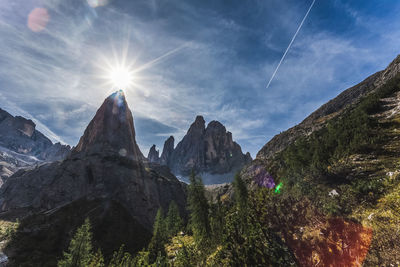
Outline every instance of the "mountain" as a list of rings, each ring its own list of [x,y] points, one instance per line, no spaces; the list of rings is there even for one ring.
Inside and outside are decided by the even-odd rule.
[[[166,167],[147,165],[135,139],[135,132],[132,115],[122,91],[118,91],[107,98],[87,127],[78,144],[64,161],[41,165],[31,170],[22,170],[7,179],[0,192],[0,206],[3,218],[23,214],[21,220],[25,230],[16,234],[18,242],[10,244],[7,252],[14,265],[22,264],[25,258],[32,256],[32,251],[27,247],[34,241],[36,246],[42,247],[40,253],[50,253],[36,264],[42,266],[44,259],[50,259],[55,261],[67,244],[66,236],[58,233],[69,233],[87,217],[91,219],[95,233],[99,234],[99,240],[106,249],[103,253],[108,254],[117,249],[123,243],[130,244],[132,250],[139,249],[148,241],[154,218],[159,207],[167,210],[169,203],[173,200],[178,204],[181,214],[185,215],[186,199],[185,187]],[[45,235],[58,237],[53,241],[38,238]],[[100,235],[102,229],[114,229],[107,235]]]
[[[257,159],[267,159],[271,157],[276,153],[281,151],[296,139],[301,136],[305,136],[323,127],[326,123],[328,121],[343,114],[345,111],[358,103],[362,97],[375,90],[381,87],[398,74],[400,70],[400,56],[397,56],[385,70],[377,72],[358,84],[344,91],[335,98],[329,101],[316,110],[299,124],[273,137],[257,154]]]
[[[399,125],[400,117],[400,55],[386,69],[370,76],[361,83],[346,90],[335,98],[323,105],[298,125],[274,137],[259,151],[255,160],[241,171],[241,175],[257,197],[254,209],[269,212],[257,214],[260,222],[279,235],[293,252],[300,266],[359,266],[385,266],[396,265],[399,260],[400,251],[398,225],[400,218],[400,172],[399,167],[400,147]],[[214,198],[220,196],[223,200],[232,195],[232,186],[225,186],[209,190]]]
[[[174,174],[183,178],[188,177],[193,170],[201,175],[205,184],[214,184],[228,182],[232,180],[235,173],[252,160],[249,153],[243,154],[241,148],[237,143],[233,141],[231,132],[227,132],[226,128],[218,121],[211,121],[206,128],[203,116],[197,116],[184,137],[177,145],[174,150],[174,141],[173,137],[168,138],[164,145],[162,155],[160,160],[162,164],[169,166]]]
[[[69,146],[58,143],[54,144],[44,135],[40,131],[36,130],[36,124],[31,120],[26,119],[20,116],[13,116],[4,110],[0,108],[0,146],[20,154],[36,157],[38,160],[47,161],[61,160],[68,154],[71,148]]]
[[[22,168],[26,168],[32,165],[59,160],[63,160],[70,152],[71,148],[67,145],[63,145],[59,143],[54,144],[44,135],[40,131],[36,130],[36,126],[34,122],[19,116],[14,117],[4,110],[0,108],[0,187],[3,183],[3,181]]]
[[[137,144],[135,138],[135,133],[132,114],[126,102],[124,95],[122,91],[118,91],[107,98],[102,105],[97,111],[96,114],[87,127],[83,135],[80,139],[77,145],[73,150],[72,153],[77,154],[83,154],[87,156],[99,154],[106,155],[113,155],[117,152],[121,156],[139,162],[144,159],[144,157]]]

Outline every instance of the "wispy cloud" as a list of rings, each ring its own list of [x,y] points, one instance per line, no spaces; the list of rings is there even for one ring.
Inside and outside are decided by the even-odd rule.
[[[123,57],[136,71],[136,84],[127,91],[128,102],[134,114],[138,141],[144,152],[153,143],[161,147],[165,136],[172,134],[179,140],[185,133],[197,114],[203,114],[207,121],[220,120],[233,134],[233,138],[254,155],[274,135],[298,123],[316,108],[343,90],[383,67],[396,55],[397,45],[400,38],[399,21],[395,13],[400,4],[391,1],[393,12],[386,17],[376,14],[372,17],[364,8],[345,1],[319,1],[304,24],[269,88],[265,89],[268,73],[272,73],[299,24],[299,20],[310,5],[310,1],[275,0],[246,3],[242,1],[219,2],[197,1],[115,1],[106,6],[93,9],[83,0],[64,1],[60,0],[0,0],[0,90],[2,97],[0,107],[10,107],[12,113],[34,118],[38,125],[46,125],[53,137],[59,137],[72,145],[77,142],[85,127],[111,89],[104,80],[105,59],[110,61]],[[44,32],[34,33],[26,27],[27,16],[32,9],[39,6],[49,9],[50,19]],[[353,28],[346,28],[348,21]]]

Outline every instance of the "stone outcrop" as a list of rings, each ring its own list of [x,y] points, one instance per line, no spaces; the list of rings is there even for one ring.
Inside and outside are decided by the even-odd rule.
[[[133,118],[122,92],[116,92],[106,99],[88,126],[78,144],[72,152],[64,161],[41,165],[32,170],[22,170],[8,179],[1,189],[0,210],[5,211],[24,209],[28,209],[35,213],[52,210],[57,210],[78,200],[87,199],[87,200],[100,199],[119,203],[126,208],[132,217],[145,228],[151,229],[156,212],[160,206],[166,211],[171,200],[175,200],[184,215],[186,206],[185,187],[168,170],[149,167],[144,163],[142,154],[136,143]]]

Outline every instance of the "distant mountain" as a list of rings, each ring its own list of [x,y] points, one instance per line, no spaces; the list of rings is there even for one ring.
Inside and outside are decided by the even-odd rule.
[[[62,145],[59,143],[54,144],[44,135],[40,131],[36,130],[36,126],[34,122],[20,116],[13,116],[4,110],[0,108],[0,146],[4,147],[20,154],[27,155],[35,157],[39,160],[48,161],[61,160],[68,154],[71,148],[67,145]]]
[[[0,186],[3,182],[3,180],[9,177],[18,170],[35,164],[40,164],[44,162],[49,162],[58,160],[62,160],[69,154],[71,147],[67,145],[63,145],[59,143],[54,144],[44,135],[40,131],[36,130],[36,126],[34,122],[20,116],[13,116],[4,110],[0,108]]]
[[[206,184],[211,184],[222,183],[232,181],[235,172],[240,170],[243,166],[251,162],[251,157],[249,153],[243,154],[240,146],[232,140],[232,133],[226,131],[226,129],[219,121],[211,121],[205,128],[205,119],[201,116],[197,116],[194,122],[190,127],[183,139],[177,145],[174,149],[174,141],[173,137],[168,138],[165,143],[161,158],[159,158],[154,145],[151,147],[149,154],[151,162],[160,162],[161,164],[169,166],[174,174],[183,178],[188,177],[192,170],[201,175]]]
[[[108,97],[101,106],[85,131],[78,144],[64,161],[42,165],[32,170],[21,171],[8,179],[1,189],[0,207],[4,214],[34,214],[22,219],[25,228],[31,231],[19,233],[20,239],[26,241],[10,244],[9,255],[17,266],[23,258],[31,256],[30,251],[26,246],[31,242],[37,242],[37,246],[46,246],[41,252],[51,251],[37,266],[49,259],[54,260],[67,245],[65,236],[56,234],[61,224],[64,233],[69,233],[88,216],[93,223],[94,231],[99,233],[99,240],[108,250],[102,252],[108,254],[117,249],[123,243],[129,243],[132,250],[141,248],[148,240],[156,212],[159,206],[166,210],[173,199],[178,205],[184,217],[186,204],[185,187],[167,168],[145,164],[143,156],[136,142],[133,118],[122,90]],[[39,240],[38,236],[54,234],[62,239],[55,243]],[[106,235],[100,231],[104,221],[109,223],[106,229],[112,229],[112,234]],[[38,226],[38,220],[46,223]]]

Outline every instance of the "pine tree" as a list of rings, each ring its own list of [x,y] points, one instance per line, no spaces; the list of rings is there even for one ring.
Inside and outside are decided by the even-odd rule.
[[[141,251],[140,250],[134,258],[133,261],[133,265],[136,267],[148,266],[150,265],[149,258],[149,252],[144,250]]]
[[[225,223],[223,241],[223,254],[225,259],[227,259],[230,266],[293,266],[295,262],[293,257],[277,235],[270,231],[267,227],[262,225],[256,215],[254,207],[254,201],[261,201],[249,196],[247,189],[244,182],[239,175],[236,175],[234,183],[235,204],[229,213],[225,218]],[[265,202],[256,204],[265,205]]]
[[[163,257],[165,254],[165,250],[164,246],[166,242],[165,227],[165,223],[162,210],[160,207],[157,212],[153,228],[153,235],[148,248],[149,252],[149,258],[150,262],[154,262],[157,258],[160,252]]]
[[[91,260],[92,256],[92,236],[90,222],[88,218],[87,218],[82,226],[78,228],[76,233],[70,243],[68,250],[68,252],[64,252],[64,258],[58,262],[58,267],[86,267]]]
[[[250,231],[252,225],[249,225],[248,220],[248,216],[247,212],[248,208],[248,193],[247,188],[244,182],[239,174],[236,174],[233,183],[234,192],[235,200],[235,204],[232,208],[229,214],[225,219],[226,221],[224,237],[223,236],[226,253],[227,252],[232,263],[238,264],[238,266],[248,264],[248,255]]]
[[[166,230],[169,237],[176,235],[183,227],[183,221],[179,213],[179,209],[175,201],[171,201],[165,222],[166,224]]]
[[[134,267],[138,266],[136,264],[135,258],[132,257],[130,253],[124,251],[125,246],[123,245],[122,244],[118,251],[113,252],[113,256],[109,263],[108,267]]]
[[[105,266],[104,259],[103,255],[100,249],[98,249],[98,250],[93,256],[88,267],[103,267]]]
[[[225,222],[224,215],[225,217],[224,211],[220,198],[218,198],[217,203],[211,204],[210,215],[210,223],[212,234],[213,243],[216,245],[220,244],[222,242],[222,238],[224,229]]]
[[[121,245],[118,251],[114,251],[113,256],[110,261],[109,265],[107,266],[112,267],[117,267],[121,266],[121,263],[124,256],[124,245]]]
[[[190,223],[196,243],[203,249],[206,249],[208,245],[211,233],[209,218],[209,205],[207,200],[205,196],[205,190],[204,186],[200,177],[196,177],[193,172],[190,177],[190,184],[188,187],[188,208],[190,212]]]
[[[239,173],[238,172],[235,176],[233,184],[234,188],[235,200],[236,205],[239,211],[244,212],[247,208],[248,193],[246,185],[242,179]]]

